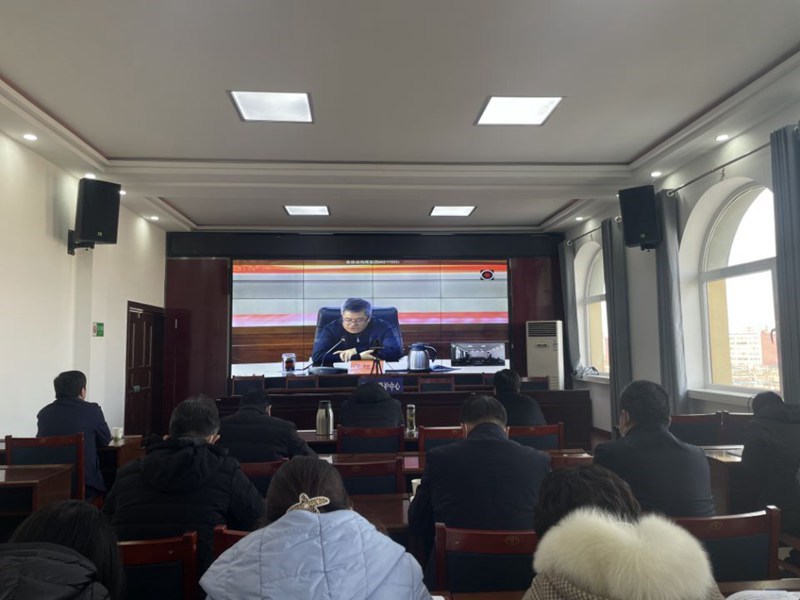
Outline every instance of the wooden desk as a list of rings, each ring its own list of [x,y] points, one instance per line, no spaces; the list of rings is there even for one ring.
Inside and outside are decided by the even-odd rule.
[[[21,465],[9,466],[1,465],[0,470],[0,542],[6,541],[18,525],[30,514],[52,503],[71,499],[71,485],[72,465]]]
[[[452,600],[521,600],[526,592],[527,590],[523,591],[509,591],[487,592],[457,593],[452,593],[451,596]]]
[[[735,514],[747,512],[755,509],[757,493],[753,482],[748,479],[741,464],[742,460],[740,455],[731,453],[731,451],[741,451],[742,445],[732,445],[728,446],[706,446],[702,447],[708,459],[710,470],[712,492],[714,496],[715,510],[718,515]]]
[[[141,435],[129,435],[118,441],[112,440],[108,446],[98,448],[98,459],[100,466],[101,473],[108,489],[110,490],[114,483],[117,470],[126,464],[145,455],[145,450],[142,446],[143,438]]]
[[[408,513],[409,499],[408,494],[383,494],[379,495],[355,495],[350,497],[354,510],[363,516],[380,530],[392,535],[405,534],[408,530]]]
[[[299,437],[308,444],[314,450],[320,454],[331,454],[336,452],[337,435],[335,430],[331,436],[317,435],[316,430],[298,430]],[[404,448],[405,451],[416,451],[418,446],[418,434],[406,432]]]
[[[728,596],[739,591],[752,590],[773,590],[800,591],[800,578],[787,578],[778,580],[749,581],[737,582],[724,582],[718,584],[720,591],[724,596]]]
[[[387,454],[364,454],[342,454],[320,455],[320,458],[334,464],[345,464],[361,462],[379,462],[392,460],[397,456],[403,456],[403,469],[404,475],[420,476],[424,468],[424,460],[420,462],[420,458],[417,453]]]

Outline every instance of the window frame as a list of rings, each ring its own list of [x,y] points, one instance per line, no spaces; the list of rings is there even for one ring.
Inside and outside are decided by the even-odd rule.
[[[587,270],[584,285],[584,295],[582,301],[582,309],[584,320],[584,329],[585,351],[587,363],[591,361],[592,352],[591,349],[591,333],[589,308],[591,304],[603,302],[606,302],[606,293],[589,295],[590,283],[594,274],[594,271],[598,264],[603,258],[602,247],[599,247],[594,253],[589,262],[589,266]],[[610,377],[610,359],[609,362],[609,371],[601,371],[597,365],[587,364],[588,367],[593,367],[598,369],[598,375],[602,377]]]

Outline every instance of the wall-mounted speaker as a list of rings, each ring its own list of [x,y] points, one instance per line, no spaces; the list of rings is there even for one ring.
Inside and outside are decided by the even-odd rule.
[[[656,198],[654,186],[647,185],[638,187],[619,190],[619,202],[623,225],[623,229],[626,246],[631,247],[639,246],[643,249],[655,249],[661,241],[661,232],[656,207]]]
[[[115,244],[117,239],[121,184],[92,179],[82,178],[79,183],[77,206],[74,236],[76,242],[91,242],[95,244]]]

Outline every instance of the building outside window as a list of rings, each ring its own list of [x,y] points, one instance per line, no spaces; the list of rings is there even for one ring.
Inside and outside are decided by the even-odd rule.
[[[776,333],[775,248],[775,232],[773,198],[771,191],[762,187],[754,187],[735,196],[726,204],[710,228],[702,258],[701,279],[704,325],[704,343],[707,360],[707,381],[710,387],[780,390],[781,384]]]

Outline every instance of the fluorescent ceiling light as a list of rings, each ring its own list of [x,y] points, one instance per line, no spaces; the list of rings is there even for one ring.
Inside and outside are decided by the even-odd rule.
[[[31,133],[27,133],[23,135],[23,138],[28,141],[37,141],[38,137],[34,134]]]
[[[720,134],[714,139],[718,142],[724,142],[730,139],[730,136],[727,134]]]
[[[158,221],[159,219],[160,218],[156,215],[153,215],[149,217],[149,220],[154,221]]]
[[[95,178],[96,180],[96,175],[93,173],[86,173],[84,176],[85,178],[94,180]]]
[[[662,176],[662,172],[660,171],[654,171],[650,173],[650,176],[654,178],[657,178]]]
[[[330,214],[327,206],[290,206],[288,205],[284,207],[289,216],[327,216]]]
[[[309,95],[305,93],[247,92],[249,91],[230,91],[231,95],[242,119],[246,121],[261,121],[313,123]]]
[[[579,217],[575,217],[575,221],[580,222],[582,222],[584,219],[584,217],[578,216]]]
[[[463,217],[470,216],[474,210],[476,206],[434,206],[429,216],[437,217],[438,216],[452,216]]]
[[[125,190],[121,189],[119,193],[122,196],[124,196],[128,193]]]
[[[478,125],[542,125],[563,99],[563,97],[505,97],[491,96],[477,122]]]

